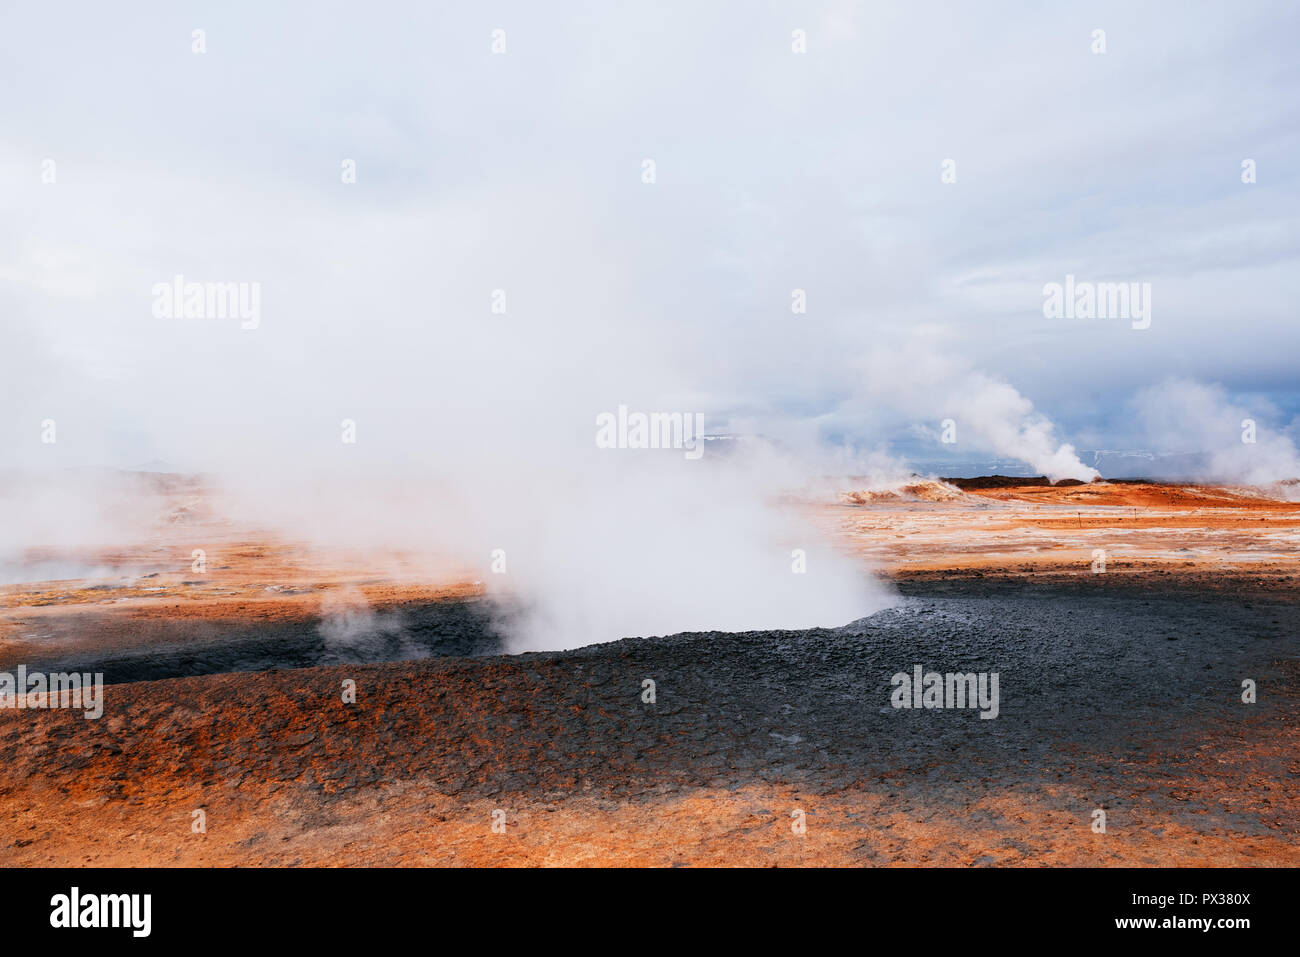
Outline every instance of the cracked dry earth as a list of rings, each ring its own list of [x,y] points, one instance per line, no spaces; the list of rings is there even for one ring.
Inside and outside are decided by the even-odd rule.
[[[104,719],[88,722],[76,711],[0,711],[0,864],[319,865],[813,865],[1294,865],[1300,862],[1300,613],[1290,589],[1094,587],[948,577],[941,581],[902,581],[900,605],[841,629],[632,639],[565,652],[510,656],[452,657],[129,681],[107,687]],[[899,711],[890,706],[890,676],[918,664],[937,671],[997,671],[1001,713],[982,721],[976,711]],[[1241,703],[1241,681],[1258,682],[1258,703]],[[356,681],[356,703],[341,701],[344,679]],[[1091,830],[1096,808],[1106,810],[1106,834]],[[206,814],[206,833],[192,833],[193,811]],[[656,702],[643,702],[644,680],[655,681]],[[315,620],[281,625],[315,634]]]

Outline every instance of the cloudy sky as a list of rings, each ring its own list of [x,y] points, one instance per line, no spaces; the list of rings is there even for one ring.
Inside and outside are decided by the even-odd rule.
[[[1300,11],[1293,2],[477,4],[60,3],[11,5],[0,33],[0,379],[0,466],[167,463],[185,469],[269,454],[312,460],[350,416],[391,460],[505,431],[518,458],[534,443],[590,434],[593,413],[616,406],[704,412],[710,426],[931,458],[942,418],[954,418],[964,450],[1005,454],[1020,443],[1193,451],[1236,438],[1239,411],[1283,439],[1300,414],[1298,382]],[[260,323],[156,318],[152,288],[180,274],[188,281],[260,283]],[[1043,287],[1070,274],[1082,281],[1150,283],[1152,320],[1044,318]],[[58,422],[57,449],[38,442],[44,419]],[[1198,399],[1195,424],[1177,414],[1189,388]],[[806,291],[807,312],[791,311],[794,289]],[[1245,159],[1254,160],[1256,183],[1242,183]]]

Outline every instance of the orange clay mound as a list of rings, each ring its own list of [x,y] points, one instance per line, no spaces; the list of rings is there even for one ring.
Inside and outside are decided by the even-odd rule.
[[[934,479],[918,479],[904,484],[882,488],[855,490],[842,493],[840,502],[851,505],[866,505],[911,502],[953,502],[972,501],[971,496],[949,483]]]

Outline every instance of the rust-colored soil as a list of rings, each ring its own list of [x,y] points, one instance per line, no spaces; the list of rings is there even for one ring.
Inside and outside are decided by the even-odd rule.
[[[1096,784],[1086,775],[1007,788],[978,782],[924,785],[919,775],[879,773],[827,789],[813,779],[697,781],[674,738],[700,715],[649,717],[637,730],[620,732],[584,711],[572,666],[528,657],[499,663],[459,664],[446,661],[199,678],[110,687],[109,717],[94,723],[66,711],[0,712],[0,758],[6,770],[0,800],[7,831],[0,841],[0,864],[311,865],[495,864],[956,865],[1295,865],[1300,798],[1292,782],[1300,771],[1300,732],[1259,723],[1247,733],[1216,734],[1154,757],[1112,756],[1131,782],[1132,795],[1110,801],[1106,834],[1093,833]],[[357,703],[343,704],[339,691],[345,676],[358,682]],[[1233,819],[1267,824],[1234,831]],[[204,832],[197,833],[195,811],[203,811]]]
[[[1251,489],[1101,482],[1084,485],[1004,487],[966,490],[957,502],[919,501],[871,506],[849,503],[818,510],[816,514],[845,547],[853,549],[889,576],[903,581],[935,581],[959,577],[974,577],[1074,581],[1095,577],[1098,587],[1122,579],[1140,587],[1144,578],[1169,582],[1175,580],[1208,588],[1224,587],[1288,591],[1300,581],[1300,502],[1278,501]],[[1097,550],[1104,551],[1104,567],[1098,564]]]
[[[938,785],[884,769],[827,783],[805,769],[797,774],[731,767],[725,736],[696,747],[691,736],[710,721],[706,699],[666,723],[619,716],[596,701],[602,685],[563,655],[432,661],[210,676],[110,686],[102,721],[66,711],[0,710],[0,864],[577,864],[1296,865],[1300,808],[1300,731],[1264,717],[1244,728],[1211,722],[1180,739],[1173,751],[1115,755],[1130,786],[1100,835],[1090,829],[1103,755],[1082,756],[1072,773]],[[908,585],[975,579],[1080,583],[1094,588],[1190,586],[1289,598],[1300,585],[1300,506],[1233,489],[1101,483],[1083,486],[978,488],[946,501],[844,501],[809,511],[867,566]],[[479,594],[474,577],[448,562],[439,573],[395,574],[402,557],[384,556],[381,573],[368,570],[368,557],[322,553],[251,530],[215,524],[160,532],[144,544],[91,555],[93,563],[141,570],[131,582],[56,581],[0,588],[0,670],[27,660],[48,627],[130,645],[133,621],[157,617],[252,621],[312,619],[330,590],[355,587],[377,608]],[[208,550],[206,571],[192,571],[190,550],[198,539]],[[343,680],[357,681],[357,703],[340,700]],[[1106,550],[1105,571],[1095,572],[1096,549]],[[193,831],[197,810],[205,812],[206,832]],[[804,834],[791,829],[803,811]]]

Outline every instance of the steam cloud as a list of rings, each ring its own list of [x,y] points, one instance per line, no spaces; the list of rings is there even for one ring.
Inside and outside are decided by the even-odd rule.
[[[864,358],[862,384],[852,406],[888,406],[898,417],[907,416],[934,424],[950,417],[956,423],[957,441],[970,449],[1016,458],[1055,482],[1063,479],[1094,480],[1100,473],[1080,461],[1072,445],[1056,441],[1054,424],[1013,386],[972,368],[961,359],[946,355],[927,338],[920,336],[900,347],[875,349]]]
[[[1119,223],[1119,234],[1063,236],[1056,219],[989,229],[989,253],[954,248],[953,237],[983,212],[1091,201],[1096,169],[1131,174],[1130,151],[1155,142],[1165,154],[1178,135],[1200,150],[1213,121],[1156,129],[1121,77],[1106,94],[1107,136],[1053,110],[1077,91],[1050,78],[1056,54],[969,13],[951,27],[982,42],[950,45],[952,75],[971,76],[996,60],[1044,82],[1014,87],[997,109],[1026,123],[1014,133],[988,121],[985,89],[936,98],[923,83],[902,98],[885,83],[933,57],[925,13],[905,12],[884,32],[869,11],[837,7],[808,26],[829,58],[791,56],[768,19],[685,6],[627,63],[614,54],[642,30],[640,13],[588,11],[570,18],[511,7],[511,53],[491,55],[477,13],[415,5],[316,33],[305,49],[295,11],[229,12],[223,42],[194,57],[165,18],[125,21],[109,8],[85,10],[74,36],[55,12],[31,5],[0,38],[15,85],[0,150],[6,193],[0,351],[0,548],[10,578],[33,566],[32,549],[127,545],[147,538],[155,516],[99,468],[204,473],[218,513],[310,545],[354,551],[384,574],[431,578],[461,567],[499,596],[517,648],[543,648],[679,629],[839,625],[879,608],[890,595],[782,502],[848,474],[899,479],[907,466],[871,454],[891,436],[954,419],[959,448],[1017,458],[1054,479],[1095,477],[1043,411],[1107,367],[1113,344],[1093,326],[1042,326],[1038,276],[1057,275],[1062,243],[1109,275],[1152,241],[1149,215]],[[772,440],[690,462],[674,452],[595,449],[595,416],[619,407],[702,414],[708,431],[767,435]],[[155,317],[151,290],[179,274],[198,282],[259,284],[259,322]],[[1291,445],[1265,438],[1251,451],[1223,445],[1221,467],[1243,478],[1287,473]],[[1090,360],[1053,394],[1021,375],[1021,346],[1039,342],[1052,370],[1078,349]],[[955,129],[963,146],[962,187],[940,186],[934,164],[950,147],[932,136]],[[1251,308],[1282,316],[1270,329],[1293,329],[1275,285],[1233,280],[1225,288],[1263,290]],[[1248,363],[1289,355],[1290,331],[1260,338],[1251,330]],[[38,181],[47,143],[57,144],[58,182]],[[1178,230],[1223,229],[1218,205]],[[1050,184],[1025,194],[1027,170],[1051,169]],[[1233,102],[1231,119],[1252,130],[1267,124]],[[43,49],[67,48],[69,69],[51,70]],[[1169,350],[1156,326],[1133,349]],[[213,129],[256,131],[256,149],[240,137],[212,137]],[[791,313],[791,288],[807,291],[807,313]],[[1003,361],[973,359],[995,337]],[[1263,97],[1246,107],[1276,112],[1285,99]],[[989,336],[991,317],[1008,315],[1006,336]],[[1047,14],[1061,37],[1074,28],[1064,14]],[[357,443],[340,442],[341,421],[355,422]],[[1219,152],[1242,139],[1240,129],[1224,128]],[[807,574],[790,571],[795,549],[807,554]],[[654,185],[640,179],[647,157],[658,162]],[[429,57],[426,37],[457,37]],[[356,182],[340,181],[342,160],[355,161]],[[40,441],[44,421],[57,423],[57,443]],[[869,125],[843,119],[872,103]],[[506,574],[491,571],[495,549],[506,553]],[[1163,17],[1158,35],[1180,42]]]
[[[1290,481],[1288,485],[1271,489],[1292,499],[1300,498],[1300,489],[1293,480],[1300,479],[1300,455],[1290,430],[1277,424],[1281,416],[1268,402],[1260,402],[1252,408],[1231,398],[1221,386],[1179,378],[1169,378],[1138,393],[1132,405],[1146,443],[1155,451],[1167,454],[1194,453],[1205,459],[1200,474],[1207,481],[1263,486]]]

